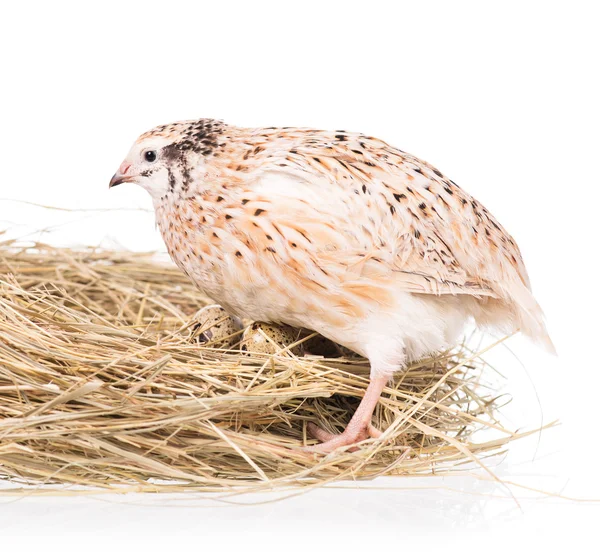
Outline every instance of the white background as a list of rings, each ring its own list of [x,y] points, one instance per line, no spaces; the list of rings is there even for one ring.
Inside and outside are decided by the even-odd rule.
[[[146,192],[130,185],[108,191],[108,182],[136,137],[151,126],[180,119],[213,116],[241,126],[292,125],[354,130],[374,135],[429,161],[484,203],[518,239],[560,356],[552,359],[516,337],[509,344],[526,368],[504,352],[499,357],[513,401],[506,414],[513,427],[530,427],[560,417],[563,426],[514,447],[494,470],[504,479],[574,498],[600,499],[598,456],[598,254],[600,46],[594,2],[376,2],[358,2],[36,2],[3,4],[0,26],[1,69],[0,101],[0,227],[19,237],[44,227],[52,231],[35,235],[56,244],[116,244],[133,249],[163,248],[148,211],[117,211],[122,208],[151,208]],[[455,477],[416,480],[381,479],[367,486],[419,489],[322,490],[281,502],[242,508],[198,499],[139,497],[0,499],[0,549],[94,550],[103,545],[114,550],[199,549],[307,549],[338,540],[336,549],[382,544],[395,550],[497,550],[506,546],[562,544],[595,551],[599,504],[554,498],[513,487],[520,508],[501,486],[473,478]],[[109,209],[83,212],[50,211],[8,200],[22,200],[66,208]]]

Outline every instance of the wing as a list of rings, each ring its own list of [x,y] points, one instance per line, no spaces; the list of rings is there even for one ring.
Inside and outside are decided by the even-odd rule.
[[[295,139],[295,145],[262,171],[254,189],[272,201],[276,198],[293,200],[284,208],[295,210],[294,203],[304,203],[317,210],[319,219],[333,224],[345,238],[345,251],[350,255],[365,254],[372,258],[379,258],[395,271],[409,275],[407,282],[419,283],[423,292],[440,293],[498,293],[503,282],[516,281],[529,288],[528,276],[516,243],[486,208],[431,166],[374,138],[348,133],[329,134],[312,131],[288,131]],[[311,211],[300,206],[298,216],[308,224]],[[332,250],[332,244],[321,244],[325,250]],[[336,255],[344,253],[335,247]]]
[[[319,261],[330,270],[339,270],[341,276],[393,276],[398,286],[410,292],[430,294],[464,294],[497,298],[517,306],[520,326],[531,335],[546,335],[540,308],[531,294],[528,276],[517,244],[485,207],[431,165],[374,138],[340,131],[333,133],[289,129],[286,133],[286,147],[263,168],[253,188],[271,202],[278,201],[297,229],[301,229],[318,251]]]

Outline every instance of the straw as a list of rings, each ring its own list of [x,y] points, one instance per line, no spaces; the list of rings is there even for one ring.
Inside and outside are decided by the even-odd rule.
[[[364,442],[357,451],[338,451],[327,456],[306,452],[303,447],[312,443],[305,428],[310,421],[341,433],[368,385],[369,366],[366,360],[293,355],[287,346],[274,355],[241,353],[237,344],[226,350],[199,343],[194,334],[196,311],[210,302],[173,266],[156,262],[153,255],[95,249],[70,249],[6,241],[0,244],[0,478],[9,481],[2,493],[63,493],[83,487],[92,491],[254,491],[318,486],[337,481],[370,479],[384,474],[409,476],[454,473],[481,465],[488,457],[504,453],[508,443],[529,433],[512,431],[501,425],[494,389],[486,379],[493,371],[467,344],[411,366],[387,386],[372,421],[384,436]]]

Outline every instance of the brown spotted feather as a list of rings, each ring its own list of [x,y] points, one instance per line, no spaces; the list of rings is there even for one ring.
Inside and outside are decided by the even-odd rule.
[[[201,289],[231,312],[257,320],[281,322],[312,328],[368,356],[380,339],[368,333],[370,328],[388,328],[397,335],[396,354],[389,354],[401,367],[405,349],[408,359],[448,345],[454,335],[439,319],[454,320],[459,327],[471,316],[480,324],[508,330],[520,329],[551,347],[539,307],[532,296],[525,266],[515,241],[485,207],[431,165],[380,140],[357,133],[293,128],[238,129],[210,119],[160,126],[141,136],[130,154],[131,160],[150,147],[160,152],[158,164],[142,169],[148,173],[143,184],[153,196],[158,224],[171,257]],[[420,316],[425,322],[420,329],[405,328]],[[371,336],[361,343],[361,333]]]

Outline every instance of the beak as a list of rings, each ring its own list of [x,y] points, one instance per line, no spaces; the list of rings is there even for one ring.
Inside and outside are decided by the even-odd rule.
[[[134,182],[135,175],[128,174],[131,167],[131,164],[124,162],[120,167],[118,171],[114,174],[110,181],[109,185],[109,189],[115,186],[117,186],[123,183],[130,182]]]
[[[124,181],[122,174],[121,176],[118,172],[113,175],[113,176],[110,181],[109,185],[109,189],[113,187],[123,183]]]
[[[110,181],[109,185],[109,189],[113,187],[117,186],[123,183],[132,182],[134,178],[135,177],[122,175],[122,174],[118,172],[113,175],[113,176]]]

